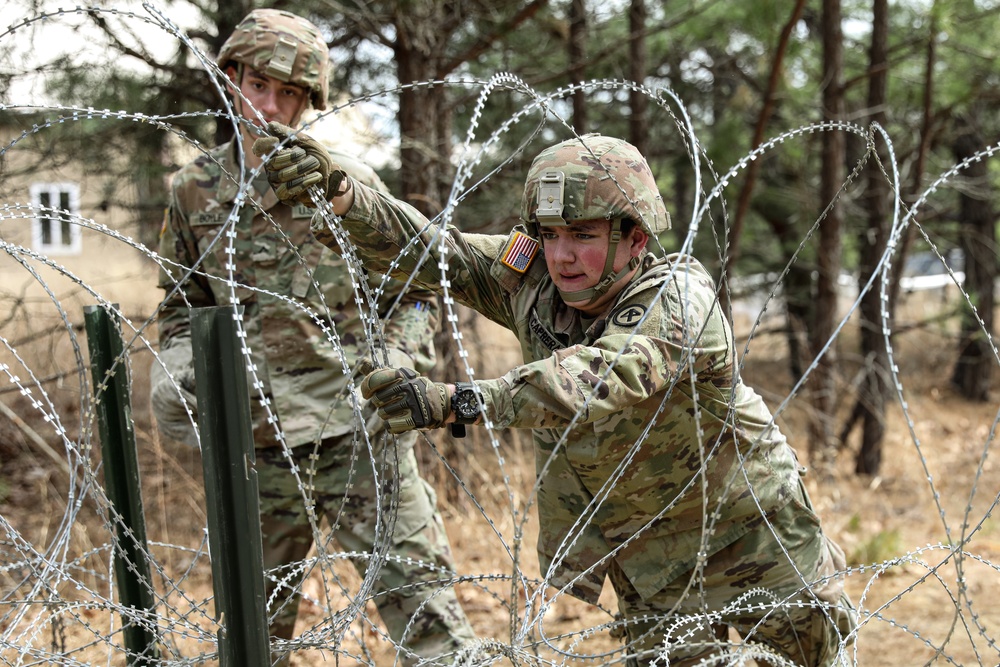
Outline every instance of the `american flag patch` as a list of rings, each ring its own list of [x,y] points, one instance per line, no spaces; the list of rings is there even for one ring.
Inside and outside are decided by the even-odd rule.
[[[524,273],[529,267],[538,250],[538,241],[520,232],[515,232],[504,252],[501,258],[502,263],[512,269],[520,273]]]

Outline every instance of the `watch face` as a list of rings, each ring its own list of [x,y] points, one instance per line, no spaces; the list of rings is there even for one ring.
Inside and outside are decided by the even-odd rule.
[[[474,419],[479,416],[480,408],[473,390],[466,388],[457,388],[452,401],[452,407],[457,419]]]

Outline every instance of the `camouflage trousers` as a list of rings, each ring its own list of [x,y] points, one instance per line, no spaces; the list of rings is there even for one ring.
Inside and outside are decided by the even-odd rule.
[[[354,443],[352,435],[324,440],[318,447],[307,445],[291,449],[294,461],[290,462],[279,447],[260,448],[256,451],[262,522],[264,568],[269,571],[265,588],[272,637],[293,638],[300,597],[297,590],[303,574],[293,565],[305,559],[317,536],[309,522],[304,497],[311,494],[317,523],[325,517],[332,536],[343,550],[363,555],[353,562],[363,577],[374,562],[380,568],[370,594],[396,648],[401,665],[451,663],[451,653],[475,636],[452,588],[440,582],[455,570],[450,546],[437,505],[434,491],[419,474],[412,446],[416,435],[409,434],[396,445],[376,452],[375,466],[365,444]],[[322,532],[317,535],[324,550],[330,550],[329,537]],[[287,664],[287,654],[275,664]],[[292,473],[294,463],[299,480]]]
[[[835,664],[839,653],[852,642],[857,620],[854,607],[843,589],[843,580],[834,574],[847,566],[841,548],[824,534],[803,486],[798,497],[768,518],[770,525],[764,524],[708,558],[706,565],[697,575],[693,570],[680,576],[650,599],[643,600],[614,561],[608,570],[626,626],[628,666],[689,667],[700,664],[731,664],[721,657],[733,657],[733,664],[741,664],[740,657],[755,659],[759,665],[768,664],[767,654],[780,656],[774,664],[794,664],[806,667],[827,667]],[[741,636],[742,644],[728,639],[731,627]]]

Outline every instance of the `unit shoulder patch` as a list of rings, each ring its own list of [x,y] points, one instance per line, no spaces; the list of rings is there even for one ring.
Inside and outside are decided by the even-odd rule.
[[[613,313],[610,319],[614,325],[625,328],[632,328],[640,321],[647,311],[647,307],[643,305],[630,304],[623,307]]]
[[[525,273],[529,268],[538,251],[539,245],[538,241],[517,230],[511,237],[500,258],[502,264],[519,273]]]

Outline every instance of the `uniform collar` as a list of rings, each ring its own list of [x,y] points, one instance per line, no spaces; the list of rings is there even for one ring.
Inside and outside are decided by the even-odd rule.
[[[234,203],[240,190],[240,182],[224,174],[219,180],[216,199],[220,203],[230,204]],[[237,138],[221,146],[220,161],[225,170],[235,178],[240,177],[235,173],[238,165],[237,154]],[[262,195],[256,188],[251,187],[249,193],[254,201],[258,203],[261,209],[265,211],[269,210],[279,203],[278,199],[272,188],[268,185]]]

